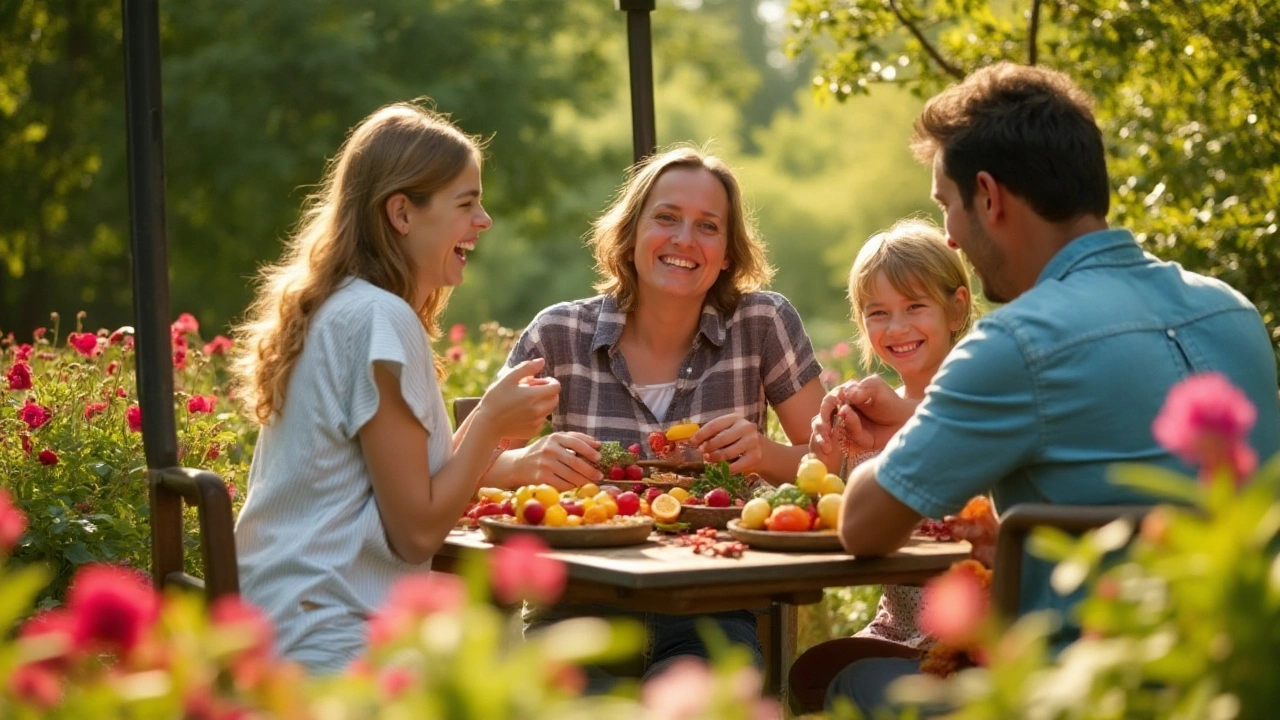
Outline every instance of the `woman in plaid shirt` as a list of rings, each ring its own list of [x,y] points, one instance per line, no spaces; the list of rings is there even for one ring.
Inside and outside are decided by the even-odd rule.
[[[689,147],[678,147],[636,165],[611,206],[595,224],[592,240],[599,278],[596,297],[554,305],[538,314],[514,347],[503,372],[534,356],[546,360],[542,374],[560,381],[561,395],[552,422],[555,432],[499,456],[484,483],[509,486],[542,482],[564,489],[602,480],[597,449],[601,440],[643,445],[648,433],[688,419],[703,425],[692,440],[708,463],[728,460],[733,473],[755,472],[775,483],[794,480],[800,458],[806,453],[811,422],[825,393],[818,379],[820,367],[797,312],[782,295],[760,290],[773,276],[762,243],[755,233],[734,174],[721,160]],[[694,630],[695,617],[639,613],[651,635],[643,676],[650,678],[681,655],[707,656]],[[753,613],[740,610],[712,616],[731,640],[747,645],[761,659]],[[606,613],[602,607],[535,609],[536,624],[573,615]],[[767,408],[772,406],[791,444],[766,437]]]

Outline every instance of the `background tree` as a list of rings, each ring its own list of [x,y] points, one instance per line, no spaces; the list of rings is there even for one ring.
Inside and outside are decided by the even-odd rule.
[[[1280,194],[1280,85],[1280,16],[1273,7],[1244,0],[1206,0],[1153,3],[1127,0],[1033,0],[1026,2],[975,0],[792,0],[793,32],[788,52],[815,58],[814,91],[841,100],[864,94],[873,84],[900,84],[923,96],[933,93],[976,68],[1000,60],[1046,65],[1068,73],[1097,98],[1096,112],[1109,145],[1110,171],[1114,185],[1112,221],[1134,230],[1143,246],[1155,254],[1226,280],[1258,305],[1276,343],[1280,344],[1280,251],[1277,235]]]

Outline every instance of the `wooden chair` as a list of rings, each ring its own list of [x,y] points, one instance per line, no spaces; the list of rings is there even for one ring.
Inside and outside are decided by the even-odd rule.
[[[452,406],[455,428],[459,427],[478,405],[481,399],[480,397],[459,397],[453,401]]]
[[[230,499],[224,480],[212,473],[178,466],[177,438],[174,414],[173,350],[171,344],[168,266],[165,218],[164,173],[160,87],[159,15],[156,1],[124,0],[123,7],[129,206],[134,284],[138,396],[142,414],[142,432],[147,464],[151,515],[152,580],[157,589],[172,586],[202,589],[210,600],[239,591]],[[197,507],[205,574],[203,581],[184,572],[183,502]]]
[[[1117,519],[1128,518],[1139,523],[1152,505],[1076,506],[1048,504],[1021,504],[1011,507],[1001,518],[992,579],[992,595],[994,608],[1004,619],[1016,618],[1020,599],[1022,564],[1027,537],[1035,527],[1056,527],[1070,534],[1080,534],[1103,526]],[[866,657],[867,645],[859,645],[854,638],[839,638],[815,645],[800,656],[789,673],[790,705],[794,714],[819,712],[823,709],[826,687],[836,674],[852,661]],[[885,653],[883,657],[914,657],[919,653],[904,647],[899,653],[894,650]]]

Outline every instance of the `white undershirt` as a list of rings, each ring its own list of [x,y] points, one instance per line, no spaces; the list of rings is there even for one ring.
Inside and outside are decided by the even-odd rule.
[[[674,396],[676,384],[673,380],[673,382],[648,385],[636,385],[635,390],[642,400],[660,422],[664,420],[667,411]]]

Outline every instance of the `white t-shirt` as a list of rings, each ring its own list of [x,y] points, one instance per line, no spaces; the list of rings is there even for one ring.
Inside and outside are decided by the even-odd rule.
[[[325,302],[312,319],[303,348],[289,382],[283,410],[261,429],[249,475],[248,494],[235,528],[243,597],[267,613],[275,625],[280,653],[319,671],[338,671],[363,650],[365,619],[382,605],[392,584],[405,575],[427,571],[429,565],[409,565],[396,556],[388,544],[357,434],[379,407],[372,365],[379,361],[396,371],[404,399],[428,432],[429,471],[434,475],[452,455],[451,427],[434,370],[428,338],[416,314],[404,300],[363,280],[352,279]]]
[[[676,387],[676,382],[672,382],[647,385],[636,385],[635,389],[637,394],[653,414],[656,419],[663,422],[675,393]]]

